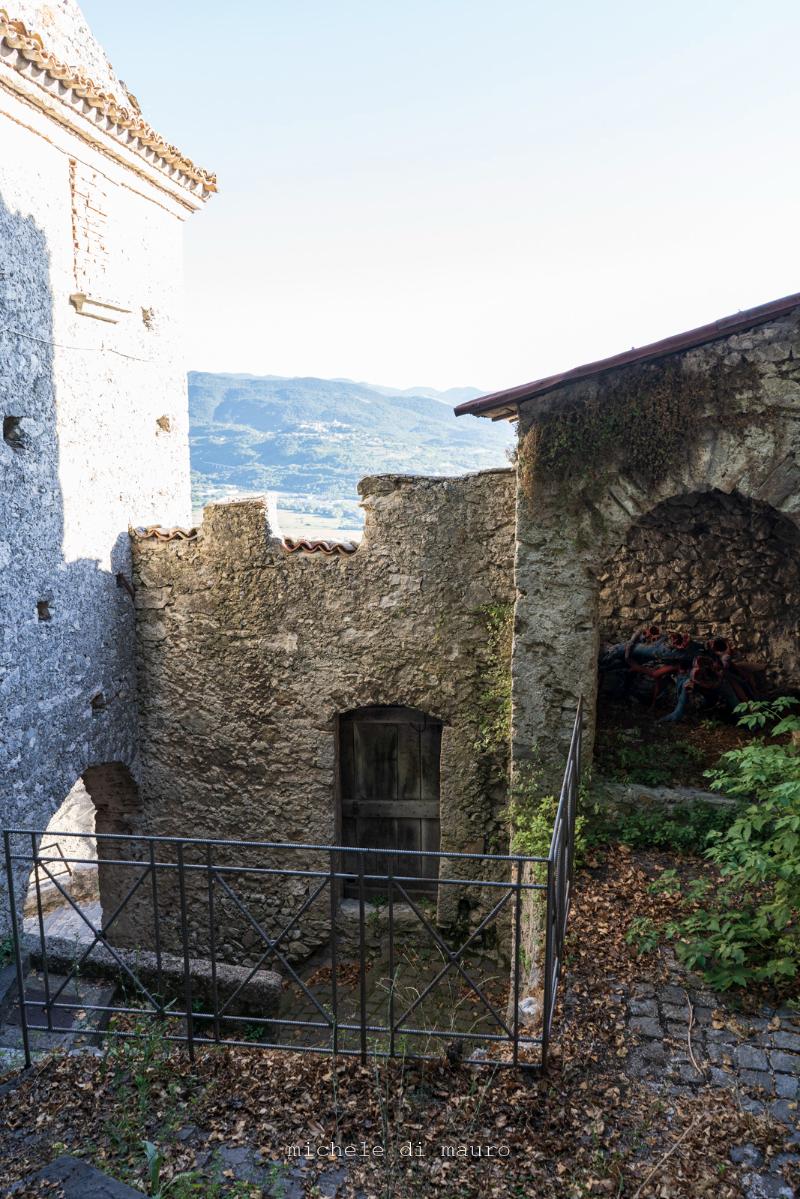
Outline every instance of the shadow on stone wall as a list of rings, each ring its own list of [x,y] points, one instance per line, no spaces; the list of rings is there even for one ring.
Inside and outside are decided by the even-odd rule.
[[[130,575],[128,537],[122,528],[110,551],[111,571],[100,568],[98,559],[64,560],[63,478],[80,495],[81,477],[61,461],[57,415],[57,356],[78,352],[67,348],[68,333],[54,338],[54,303],[67,307],[68,295],[54,296],[46,234],[32,218],[14,211],[0,198],[0,411],[4,432],[0,448],[0,823],[6,828],[44,829],[76,781],[89,767],[113,760],[133,765],[135,691],[133,610],[130,595],[118,583],[117,574]],[[30,864],[17,862],[14,894],[20,911]],[[9,912],[5,876],[0,882],[0,928],[8,926]],[[84,469],[88,475],[102,446],[87,445]]]

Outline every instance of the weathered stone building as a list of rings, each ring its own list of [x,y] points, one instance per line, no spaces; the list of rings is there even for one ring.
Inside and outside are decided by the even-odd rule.
[[[601,634],[627,637],[640,619],[662,619],[672,627],[729,632],[742,649],[768,655],[775,681],[786,687],[800,687],[798,548],[800,511],[800,295],[793,295],[655,344],[462,405],[457,412],[519,420],[512,750],[515,765],[539,756],[558,774],[579,694],[585,697],[589,749],[592,743],[597,691],[597,660]]]
[[[129,831],[326,844],[348,843],[470,853],[503,852],[506,842],[510,620],[513,601],[514,475],[509,469],[452,479],[384,476],[366,479],[359,485],[367,515],[363,540],[356,550],[325,545],[293,549],[269,532],[264,501],[250,500],[208,506],[200,530],[167,541],[151,536],[134,542],[142,737],[140,809],[129,814]],[[277,929],[308,892],[308,879],[280,879],[261,914]],[[362,746],[365,776],[354,780],[344,761]],[[458,904],[452,890],[439,905]],[[433,733],[417,751],[426,728]]]
[[[214,179],[156,134],[115,75],[73,0],[14,0],[12,13],[0,7],[0,412],[3,424],[0,461],[0,817],[5,826],[44,827],[82,774],[114,762],[134,771],[137,744],[129,524],[185,521],[189,512],[188,417],[182,343],[182,224],[215,189]],[[0,894],[0,920],[7,920],[7,904]]]

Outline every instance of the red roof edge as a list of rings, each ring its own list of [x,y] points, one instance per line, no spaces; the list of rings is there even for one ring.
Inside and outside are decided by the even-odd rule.
[[[692,348],[751,328],[787,313],[800,306],[800,291],[750,309],[725,317],[713,322],[628,351],[528,383],[461,403],[454,410],[456,415],[493,416],[497,419],[514,415],[518,404],[554,389],[566,383],[597,375],[613,369],[647,361]]]

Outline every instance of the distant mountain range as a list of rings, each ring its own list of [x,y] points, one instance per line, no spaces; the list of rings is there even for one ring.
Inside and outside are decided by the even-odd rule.
[[[506,464],[514,433],[507,423],[454,417],[452,405],[481,394],[476,388],[454,388],[444,392],[422,387],[401,391],[352,381],[193,372],[188,373],[193,502],[197,510],[210,500],[250,492],[276,492],[284,533],[316,531],[323,535],[358,535],[362,521],[355,484],[366,474],[384,473],[453,475]]]

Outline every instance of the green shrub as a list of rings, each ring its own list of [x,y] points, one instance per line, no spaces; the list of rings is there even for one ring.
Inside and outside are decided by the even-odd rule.
[[[636,849],[657,849],[670,850],[683,854],[697,854],[703,851],[711,834],[724,832],[736,818],[738,807],[696,803],[670,812],[656,807],[631,809],[619,812],[596,809],[586,828],[586,841],[589,848],[595,848],[611,842],[620,842]]]
[[[677,956],[689,967],[701,971],[710,984],[720,990],[756,982],[785,983],[797,976],[800,941],[800,748],[796,742],[769,743],[760,737],[743,747],[723,754],[718,768],[707,773],[713,788],[742,801],[730,826],[723,831],[711,831],[705,856],[717,868],[720,878],[716,885],[707,880],[697,880],[686,893],[687,914],[667,927],[667,934],[676,939]],[[800,731],[800,717],[790,713],[797,700],[786,697],[773,701],[744,703],[737,710],[742,726],[752,730],[772,725],[772,738]]]

